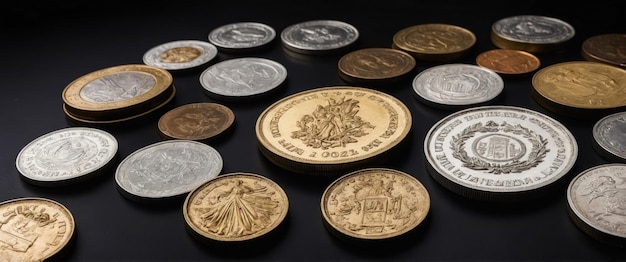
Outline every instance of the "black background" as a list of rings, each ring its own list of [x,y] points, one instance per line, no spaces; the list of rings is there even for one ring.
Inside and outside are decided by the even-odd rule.
[[[195,239],[185,230],[181,199],[160,203],[136,203],[117,192],[113,168],[96,179],[70,186],[50,188],[31,185],[22,180],[15,166],[16,154],[30,141],[46,133],[70,126],[62,110],[61,94],[66,85],[82,75],[111,66],[142,63],[143,52],[162,43],[177,40],[207,40],[210,30],[228,23],[249,21],[264,23],[273,27],[278,34],[287,26],[308,20],[327,19],[340,20],[354,25],[361,33],[356,48],[389,47],[396,32],[409,26],[425,23],[445,23],[461,26],[472,31],[477,36],[477,44],[469,55],[451,62],[474,64],[477,54],[494,48],[489,38],[491,24],[507,16],[532,14],[556,17],[569,23],[577,30],[573,41],[565,50],[538,55],[543,67],[560,62],[581,60],[580,47],[585,38],[602,33],[625,33],[626,4],[622,1],[553,2],[531,1],[377,1],[295,1],[151,1],[141,5],[126,1],[99,1],[70,4],[53,2],[2,2],[2,26],[0,48],[3,55],[0,102],[0,201],[23,197],[44,197],[63,203],[73,214],[76,221],[76,239],[63,253],[61,261],[195,261],[236,259],[286,261],[328,260],[335,261],[357,260],[488,261],[527,261],[531,260],[592,261],[625,260],[624,250],[597,241],[580,231],[567,216],[566,186],[573,176],[590,167],[609,162],[593,151],[591,132],[595,119],[579,119],[551,113],[536,103],[530,95],[531,77],[505,78],[504,96],[493,104],[520,106],[541,112],[562,122],[577,138],[579,154],[576,165],[552,193],[537,200],[508,204],[492,204],[465,199],[445,189],[427,174],[423,149],[424,135],[433,124],[451,112],[422,105],[414,96],[410,83],[414,74],[437,64],[418,60],[416,71],[407,79],[396,84],[375,88],[395,96],[406,104],[412,113],[413,125],[406,151],[381,166],[412,174],[425,185],[431,197],[430,217],[418,230],[399,241],[366,245],[338,239],[324,228],[320,208],[321,194],[337,176],[311,176],[287,172],[267,161],[258,151],[254,129],[255,121],[264,108],[284,96],[317,87],[347,85],[337,76],[337,62],[342,55],[291,57],[281,48],[279,35],[268,49],[246,54],[228,54],[220,52],[213,62],[244,56],[269,58],[282,64],[289,70],[285,88],[269,97],[247,102],[214,100],[203,93],[198,79],[202,69],[184,74],[173,74],[177,93],[170,107],[196,102],[216,102],[230,107],[236,115],[234,130],[225,137],[208,143],[219,151],[225,161],[222,173],[249,172],[267,176],[283,187],[289,198],[289,215],[283,226],[271,237],[253,245],[232,247],[208,245]],[[117,137],[119,146],[117,163],[136,150],[161,140],[156,125],[160,112],[146,118],[111,127],[101,127]]]

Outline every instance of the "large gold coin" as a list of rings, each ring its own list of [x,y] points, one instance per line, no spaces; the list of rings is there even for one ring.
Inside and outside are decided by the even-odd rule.
[[[397,32],[393,37],[393,48],[405,51],[411,54],[418,60],[435,61],[451,61],[462,57],[476,44],[476,36],[470,31],[464,28],[458,26],[446,24],[420,24],[405,28]]]
[[[322,214],[326,224],[332,233],[338,233],[342,236],[365,240],[377,240],[394,238],[409,232],[422,223],[426,218],[430,208],[430,198],[427,190],[417,179],[410,175],[396,170],[381,168],[371,168],[355,171],[343,176],[333,182],[324,192],[321,201]]]
[[[192,103],[177,107],[162,115],[158,122],[158,128],[163,138],[168,139],[180,139],[200,141],[215,137],[219,135],[231,127],[234,122],[235,116],[232,110],[224,105],[213,103]]]
[[[43,261],[57,255],[72,239],[74,235],[75,225],[75,221],[70,211],[65,207],[59,203],[52,200],[41,198],[19,198],[0,203],[0,261],[14,261],[18,262],[29,261]]]
[[[183,215],[189,232],[202,239],[223,242],[240,242],[258,238],[269,233],[280,225],[287,215],[289,205],[287,195],[280,186],[268,178],[256,174],[236,172],[222,175],[208,181],[191,191],[185,199],[183,207]]]
[[[286,169],[296,172],[315,174],[329,174],[355,168],[376,160],[384,160],[383,155],[402,142],[409,132],[412,124],[412,117],[407,107],[399,100],[392,96],[382,92],[365,88],[345,86],[335,86],[312,89],[291,95],[272,104],[261,113],[256,124],[256,134],[260,150],[269,160]]]
[[[395,82],[412,71],[416,65],[415,59],[409,54],[403,51],[387,48],[367,48],[351,52],[343,56],[338,63],[338,72],[340,77],[347,82],[359,84],[383,84]]]

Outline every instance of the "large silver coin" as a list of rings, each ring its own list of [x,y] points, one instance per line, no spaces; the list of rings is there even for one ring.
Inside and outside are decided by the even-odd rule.
[[[115,179],[123,195],[135,200],[158,199],[178,196],[189,193],[195,187],[219,175],[223,166],[223,160],[218,151],[212,147],[199,142],[188,140],[168,140],[149,145],[134,152],[128,156],[119,164],[115,174]]]
[[[459,111],[444,118],[431,127],[424,141],[424,149],[430,173],[435,180],[448,189],[463,196],[474,199],[493,201],[514,201],[530,199],[541,195],[570,171],[576,161],[578,153],[578,146],[574,137],[567,128],[555,120],[543,114],[524,108],[509,106],[482,106]]]
[[[117,155],[118,143],[114,136],[107,132],[98,129],[83,127],[70,127],[51,132],[34,139],[19,151],[16,160],[16,168],[26,181],[39,185],[57,185],[73,181],[84,176],[92,174],[104,167]]]
[[[474,106],[486,103],[494,99],[503,91],[504,85],[503,79],[499,75],[493,71],[479,66],[467,64],[446,64],[428,68],[419,73],[413,80],[412,84],[414,92],[420,100],[426,104],[437,107],[463,107]]]
[[[207,42],[195,40],[180,40],[161,44],[150,49],[144,54],[143,59],[144,64],[167,70],[174,71],[190,69],[196,68],[206,64],[215,58],[218,52],[216,47],[212,44]]]
[[[213,65],[206,69],[200,76],[200,82],[203,87],[206,94],[217,99],[240,99],[253,97],[267,93],[280,86],[286,80],[287,74],[287,70],[282,64],[268,59],[247,57],[227,60]]]
[[[214,29],[209,33],[208,40],[218,48],[227,51],[246,50],[264,46],[270,43],[275,38],[276,34],[275,30],[271,27],[262,23],[250,22],[241,22],[239,23],[233,23],[224,25]]]
[[[604,164],[590,168],[582,172],[571,181],[567,190],[568,211],[573,222],[585,233],[601,241],[622,246],[626,243],[626,164],[611,163],[613,164]]]
[[[281,33],[281,40],[285,48],[293,52],[305,54],[322,54],[344,49],[350,47],[359,37],[359,31],[353,26],[345,22],[330,20],[314,20],[295,24],[284,29]]]
[[[626,112],[613,113],[615,114],[608,115],[597,121],[593,127],[592,132],[594,140],[593,146],[600,155],[608,160],[620,162],[626,162]]]

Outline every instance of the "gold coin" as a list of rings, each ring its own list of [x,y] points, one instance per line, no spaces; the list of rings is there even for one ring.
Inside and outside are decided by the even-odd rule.
[[[449,61],[457,59],[466,54],[476,43],[476,37],[472,32],[464,28],[458,26],[446,24],[420,24],[405,28],[397,32],[393,37],[393,48],[405,51],[413,55],[417,60],[438,61]]]
[[[371,168],[355,171],[345,175],[334,181],[325,191],[322,196],[321,203],[322,214],[326,224],[332,232],[358,239],[373,240],[389,239],[405,234],[417,227],[426,218],[430,208],[430,198],[427,190],[417,179],[410,175],[396,170],[381,168]]]
[[[600,62],[620,67],[626,70],[626,34],[600,34],[602,35],[597,35],[587,38],[583,43],[581,53],[584,59],[589,61]]]
[[[270,179],[257,174],[236,172],[222,175],[208,181],[191,191],[185,199],[183,207],[183,214],[189,232],[202,239],[223,242],[240,242],[258,238],[269,233],[280,225],[287,215],[289,205],[287,195],[281,187]]]
[[[73,216],[67,208],[55,201],[42,198],[19,198],[0,203],[0,253],[0,261],[43,261],[57,255],[72,239],[74,235],[75,223]]]
[[[367,48],[351,52],[343,56],[338,62],[339,76],[347,82],[353,83],[374,84],[389,83],[400,78],[413,70],[416,64],[415,59],[409,54],[403,51],[387,48]]]
[[[477,56],[476,61],[477,65],[491,70],[497,73],[507,75],[521,75],[533,72],[540,67],[540,60],[532,54],[521,50],[501,49],[494,49],[482,53]]]
[[[223,105],[214,103],[192,103],[177,107],[162,115],[158,122],[158,128],[162,136],[167,139],[204,140],[217,136],[227,130],[234,122],[235,117],[233,111],[229,108]]]
[[[375,160],[384,160],[383,155],[402,142],[410,130],[412,122],[410,111],[401,101],[392,96],[382,92],[365,88],[345,86],[335,86],[312,89],[291,95],[276,102],[263,111],[256,122],[256,134],[260,150],[269,160],[282,167],[297,172],[315,174],[328,174],[355,168]]]

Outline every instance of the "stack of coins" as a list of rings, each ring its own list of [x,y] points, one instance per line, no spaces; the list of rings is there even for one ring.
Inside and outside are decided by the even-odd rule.
[[[67,117],[74,122],[85,124],[98,124],[117,123],[137,118],[148,114],[162,107],[172,100],[176,93],[172,76],[167,70],[149,65],[130,64],[110,67],[92,72],[78,78],[65,87],[62,94],[63,104],[63,109]]]
[[[542,53],[559,50],[565,48],[566,46],[574,36],[575,32],[574,28],[569,24],[561,20],[555,18],[535,15],[521,15],[519,16],[514,16],[501,19],[493,23],[491,30],[491,39],[493,44],[497,47],[504,49],[508,49],[521,50],[533,53]]]
[[[420,24],[405,28],[397,32],[393,37],[392,48],[404,51],[414,56],[417,60],[432,61],[451,61],[462,57],[467,54],[476,43],[476,37],[471,31],[455,25],[443,24]]]

